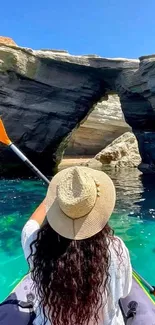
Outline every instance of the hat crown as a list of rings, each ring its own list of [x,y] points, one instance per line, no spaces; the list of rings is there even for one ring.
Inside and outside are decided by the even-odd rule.
[[[59,235],[72,240],[82,240],[93,236],[103,229],[106,224],[107,223],[114,208],[116,197],[115,188],[110,178],[103,172],[86,167],[80,166],[78,167],[71,167],[62,170],[54,176],[49,185],[46,198],[46,205],[47,219],[49,224]]]
[[[60,209],[69,217],[73,219],[81,218],[90,212],[94,206],[96,201],[97,195],[97,191],[95,182],[91,175],[90,175],[80,168],[79,167],[75,167],[71,169],[63,176],[63,177],[59,183],[57,189],[57,197]]]

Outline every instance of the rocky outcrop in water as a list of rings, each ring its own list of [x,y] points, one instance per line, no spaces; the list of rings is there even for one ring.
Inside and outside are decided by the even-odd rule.
[[[94,107],[93,111],[89,115],[87,119],[81,124],[79,128],[74,131],[68,144],[67,150],[65,151],[65,155],[71,155],[69,156],[78,155],[85,155],[83,156],[91,155],[95,155],[109,144],[115,139],[127,131],[132,130],[129,126],[125,121],[121,107],[120,101],[118,95],[108,95],[108,99],[106,98],[97,103]]]
[[[0,41],[0,113],[3,117],[8,133],[11,138],[44,173],[51,174],[53,170],[61,158],[62,153],[67,145],[67,141],[71,133],[86,117],[92,109],[93,105],[97,103],[108,93],[113,92],[119,95],[122,109],[127,123],[131,126],[138,140],[142,163],[153,171],[155,164],[155,151],[153,150],[155,141],[155,97],[154,93],[155,85],[155,56],[141,57],[140,60],[116,59],[108,59],[93,55],[81,56],[72,56],[67,51],[44,50],[38,51],[13,45],[2,44]],[[1,146],[0,149],[0,175],[17,176],[26,175],[28,170],[9,150]]]
[[[109,145],[94,157],[96,160],[101,162],[103,166],[104,165],[110,165],[111,167],[120,168],[129,167],[127,168],[135,167],[133,168],[138,167],[141,161],[140,155],[139,153],[137,140],[133,133],[129,132],[127,132],[122,135],[116,139]]]

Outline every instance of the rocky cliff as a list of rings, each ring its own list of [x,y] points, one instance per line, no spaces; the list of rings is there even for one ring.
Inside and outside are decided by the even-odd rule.
[[[0,113],[3,117],[8,133],[11,138],[44,173],[51,174],[53,169],[59,161],[67,143],[67,139],[72,131],[83,121],[92,109],[92,107],[108,93],[113,92],[118,94],[120,98],[122,110],[127,122],[132,128],[138,140],[143,166],[148,170],[154,171],[155,161],[155,115],[155,56],[141,57],[140,60],[116,59],[108,59],[97,56],[73,56],[65,51],[45,50],[35,50],[23,48],[0,41]],[[0,149],[0,175],[11,175],[18,176],[27,174],[27,168],[19,162],[9,150],[1,146]]]
[[[97,103],[94,107],[93,111],[89,115],[87,119],[79,126],[79,128],[74,131],[69,141],[68,146],[65,152],[65,155],[71,155],[69,156],[78,155],[83,155],[85,156],[90,155],[94,155],[100,151],[108,145],[115,139],[127,131],[131,129],[125,121],[121,107],[120,101],[118,95],[114,94],[115,95],[108,95],[108,99],[106,98]]]

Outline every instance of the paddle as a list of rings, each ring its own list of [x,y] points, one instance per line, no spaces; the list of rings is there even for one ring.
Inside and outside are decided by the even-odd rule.
[[[51,183],[50,182],[38,169],[37,167],[33,165],[29,159],[15,146],[9,138],[7,134],[3,123],[1,117],[0,120],[0,142],[8,146],[23,162],[38,176],[47,184]]]

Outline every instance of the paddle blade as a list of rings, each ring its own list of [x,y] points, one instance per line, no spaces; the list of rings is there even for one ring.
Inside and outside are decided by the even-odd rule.
[[[4,143],[2,144],[10,145],[12,143],[7,134],[3,123],[0,117],[0,142]]]

